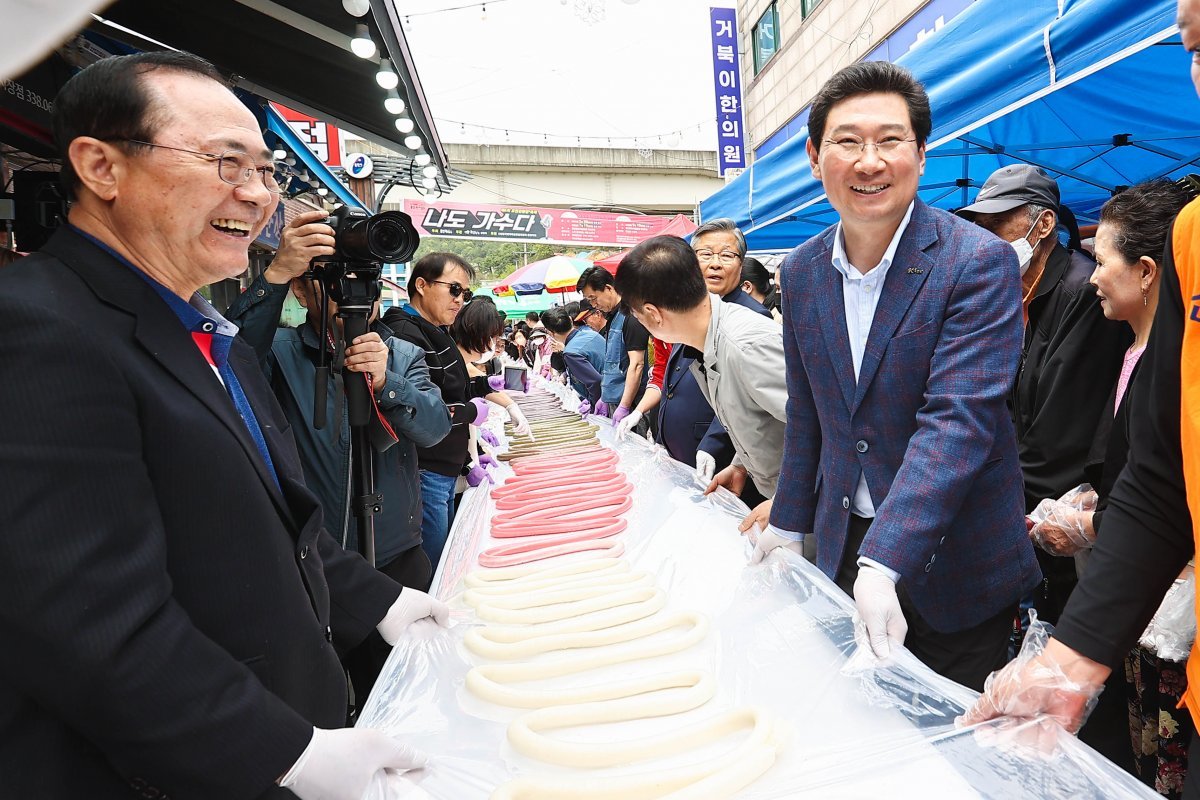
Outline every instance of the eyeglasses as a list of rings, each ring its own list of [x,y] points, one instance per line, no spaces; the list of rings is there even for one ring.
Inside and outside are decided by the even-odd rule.
[[[864,156],[868,147],[874,146],[879,158],[887,158],[895,154],[903,144],[916,142],[916,138],[886,137],[877,142],[867,142],[854,137],[844,137],[837,140],[824,139],[824,143],[831,146],[829,150],[836,156],[845,160],[856,160]]]
[[[715,259],[722,264],[727,266],[735,263],[741,259],[741,255],[733,251],[723,251],[719,253],[706,249],[695,251],[695,255],[701,263],[710,262]]]
[[[472,291],[455,282],[450,282],[434,280],[430,282],[447,286],[449,293],[453,298],[457,298],[461,296],[465,298],[464,302],[469,302],[472,297]]]
[[[218,175],[223,182],[235,186],[245,186],[257,172],[260,176],[264,186],[272,195],[281,193],[294,174],[286,163],[277,160],[266,165],[259,165],[246,153],[238,151],[227,151],[219,155],[132,139],[117,139],[117,140],[148,147],[171,150],[196,156],[217,163]]]

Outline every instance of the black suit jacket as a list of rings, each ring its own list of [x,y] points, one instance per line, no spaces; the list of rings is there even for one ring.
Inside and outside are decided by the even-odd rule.
[[[307,744],[312,726],[339,727],[346,721],[345,677],[334,646],[347,649],[365,638],[396,598],[400,587],[339,546],[323,531],[317,500],[304,487],[293,441],[248,345],[236,340],[229,359],[258,418],[280,481],[277,487],[222,385],[178,319],[151,287],[128,267],[71,229],[63,229],[38,253],[0,272],[0,357],[7,384],[0,394],[0,725],[0,795],[23,798],[248,798],[291,793],[273,787]]]

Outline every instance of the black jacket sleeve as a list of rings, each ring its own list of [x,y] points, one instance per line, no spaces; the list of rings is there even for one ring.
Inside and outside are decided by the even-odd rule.
[[[1116,664],[1136,641],[1156,611],[1167,589],[1194,552],[1192,526],[1185,492],[1180,441],[1180,370],[1184,317],[1184,306],[1169,239],[1163,261],[1159,303],[1151,336],[1139,366],[1140,378],[1130,390],[1130,456],[1110,495],[1103,526],[1086,569],[1061,618],[1055,636],[1065,644],[1099,663]]]
[[[1047,345],[1046,357],[1040,368],[1033,401],[1036,413],[1026,420],[1027,427],[1020,435],[1019,452],[1028,513],[1044,498],[1056,498],[1083,482],[1084,465],[1102,417],[1112,414],[1108,399],[1121,367],[1121,354],[1131,339],[1128,326],[1105,318],[1094,288],[1089,285],[1081,288],[1069,302],[1060,325]]]

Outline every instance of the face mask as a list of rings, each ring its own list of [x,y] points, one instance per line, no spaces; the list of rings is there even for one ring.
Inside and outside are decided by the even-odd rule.
[[[478,364],[482,364],[492,360],[496,354],[496,350],[493,348],[481,354],[476,360],[471,363]]]
[[[1025,274],[1030,266],[1034,251],[1033,245],[1029,243],[1028,238],[1029,234],[1034,230],[1039,220],[1035,220],[1025,235],[1017,240],[1010,242],[1019,260],[1021,277]]]

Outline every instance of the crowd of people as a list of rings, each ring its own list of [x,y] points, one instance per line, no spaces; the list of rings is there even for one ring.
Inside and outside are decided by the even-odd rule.
[[[953,213],[929,207],[916,195],[933,121],[925,90],[905,69],[880,61],[843,68],[821,88],[809,111],[807,157],[840,221],[794,249],[771,275],[732,220],[707,220],[688,240],[659,235],[632,248],[615,273],[591,267],[577,281],[581,298],[511,325],[488,297],[472,297],[473,266],[453,253],[430,253],[412,264],[405,305],[370,311],[366,332],[354,336],[309,264],[335,252],[334,231],[316,211],[288,223],[273,262],[224,313],[205,301],[201,287],[246,271],[248,244],[268,222],[281,194],[257,120],[202,59],[167,51],[106,59],[80,72],[62,89],[52,112],[71,214],[43,249],[0,271],[0,358],[17,380],[1,396],[0,628],[6,635],[0,769],[13,796],[143,796],[357,798],[379,770],[421,768],[423,754],[376,731],[348,728],[397,640],[413,627],[447,624],[447,606],[426,593],[452,527],[457,493],[491,479],[497,439],[480,426],[496,405],[521,435],[530,425],[505,389],[504,364],[573,387],[582,413],[608,418],[616,436],[649,435],[707,487],[741,496],[755,563],[780,547],[810,560],[854,600],[867,648],[880,660],[902,645],[934,671],[984,693],[963,724],[1003,717],[1055,721],[1167,796],[1200,799],[1192,676],[1200,678],[1200,655],[1161,652],[1140,638],[1169,588],[1191,587],[1200,440],[1196,300],[1200,295],[1200,207],[1180,185],[1158,178],[1123,189],[1104,204],[1087,253],[1054,178],[1033,165],[1006,165],[988,177],[975,202]],[[356,466],[347,385],[371,397],[367,424],[375,498],[353,497],[347,489]],[[1200,0],[1180,0],[1180,30],[1189,51],[1200,42]],[[374,518],[374,565],[356,555],[362,515]],[[299,328],[277,324],[289,294],[308,314]],[[1057,623],[1053,638],[1026,635],[1035,621]]]

